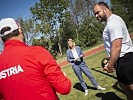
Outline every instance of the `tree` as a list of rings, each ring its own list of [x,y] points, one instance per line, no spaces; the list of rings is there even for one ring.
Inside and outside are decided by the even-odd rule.
[[[49,35],[46,37],[50,39],[50,41],[52,41],[51,39],[57,38],[58,48],[59,48],[60,54],[62,54],[61,43],[61,38],[59,30],[59,22],[60,24],[64,17],[64,14],[68,12],[67,8],[68,6],[69,0],[40,0],[40,2],[36,3],[35,3],[34,7],[30,7],[32,8],[30,9],[32,14],[33,14],[34,19],[39,21],[40,23],[40,32]]]
[[[24,32],[24,34],[26,38],[26,43],[29,45],[31,45],[33,40],[38,34],[36,33],[38,33],[37,22],[36,24],[34,20],[30,18],[26,20],[23,20],[21,16],[20,18],[19,16],[18,21],[20,24]]]
[[[79,31],[79,42],[80,40],[79,45],[80,45],[84,47],[89,47],[97,43],[98,39],[100,38],[102,33],[103,25],[97,21],[95,17],[86,17],[78,31]]]

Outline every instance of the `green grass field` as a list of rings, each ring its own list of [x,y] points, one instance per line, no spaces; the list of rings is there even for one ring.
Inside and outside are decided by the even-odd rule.
[[[126,100],[126,96],[125,95],[118,84],[118,82],[117,82],[115,73],[111,73],[111,74],[104,71],[102,69],[100,65],[101,59],[105,57],[106,56],[105,51],[102,51],[86,58],[85,59],[86,63],[92,74],[95,78],[97,81],[101,86],[106,88],[106,90],[104,91],[94,89],[93,86],[88,78],[83,74],[83,77],[85,81],[88,86],[89,94],[86,96],[84,96],[84,92],[80,84],[78,79],[74,73],[71,67],[71,65],[66,66],[62,68],[62,72],[63,70],[71,80],[72,84],[71,90],[70,94],[66,95],[62,95],[58,94],[58,95],[60,99],[61,100]]]

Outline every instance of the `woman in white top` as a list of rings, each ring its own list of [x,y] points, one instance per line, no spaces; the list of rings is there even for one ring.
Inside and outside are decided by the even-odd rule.
[[[79,46],[75,46],[75,42],[71,39],[67,39],[69,40],[67,41],[69,49],[67,51],[67,58],[68,62],[70,62],[72,66],[72,68],[79,80],[81,84],[81,85],[85,91],[85,95],[89,94],[88,93],[88,90],[86,85],[84,81],[82,76],[82,72],[87,76],[94,86],[96,88],[100,90],[105,90],[105,88],[103,88],[100,86],[99,85],[97,81],[95,80],[90,71],[86,65],[86,64],[83,58],[83,53],[80,47]]]

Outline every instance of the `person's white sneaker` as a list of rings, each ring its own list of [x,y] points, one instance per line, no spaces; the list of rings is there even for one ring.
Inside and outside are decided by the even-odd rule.
[[[85,96],[88,95],[88,90],[85,90]]]
[[[97,89],[100,90],[105,90],[107,89],[100,86],[97,86]]]

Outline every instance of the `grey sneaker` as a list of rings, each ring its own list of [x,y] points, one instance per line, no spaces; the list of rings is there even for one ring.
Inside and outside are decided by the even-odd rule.
[[[97,86],[97,89],[100,90],[105,90],[107,89],[100,86]]]

